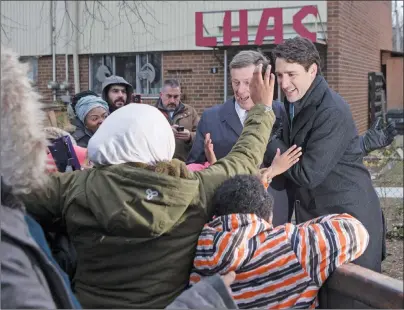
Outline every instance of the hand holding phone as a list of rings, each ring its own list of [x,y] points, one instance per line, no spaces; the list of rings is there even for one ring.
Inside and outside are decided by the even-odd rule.
[[[141,95],[137,94],[138,95],[134,95],[133,99],[134,103],[141,103]]]
[[[177,128],[176,126],[177,132],[183,132],[185,128],[186,127],[182,126],[179,125]]]
[[[52,140],[51,144],[48,148],[51,153],[56,165],[59,172],[66,172],[70,171],[81,170],[81,166],[69,136],[65,136]]]

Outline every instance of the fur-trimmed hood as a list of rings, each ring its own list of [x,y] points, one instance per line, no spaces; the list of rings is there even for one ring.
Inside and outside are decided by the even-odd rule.
[[[2,46],[1,49],[1,173],[2,179],[5,184],[10,186],[13,193],[26,193],[43,185],[47,178],[45,173],[46,163],[46,151],[47,142],[44,129],[45,112],[41,110],[42,105],[40,101],[40,96],[32,87],[28,78],[28,65],[20,62],[17,55],[9,49]]]
[[[64,136],[68,136],[70,139],[72,143],[72,145],[77,145],[77,143],[76,141],[70,133],[60,128],[56,127],[46,127],[44,128],[47,138],[48,139],[53,140]]]

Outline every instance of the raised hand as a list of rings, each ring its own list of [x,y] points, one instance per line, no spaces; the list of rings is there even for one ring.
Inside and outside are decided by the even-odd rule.
[[[255,69],[252,79],[250,83],[250,94],[252,101],[256,104],[260,103],[265,105],[269,107],[272,107],[273,96],[274,94],[275,76],[269,72],[271,72],[271,67],[272,66],[268,65],[265,73],[264,80],[262,74],[262,64],[259,64]]]
[[[274,158],[271,165],[267,168],[263,168],[259,170],[259,176],[261,181],[267,189],[269,184],[274,177],[283,173],[299,161],[299,157],[303,154],[301,153],[302,148],[294,145],[291,147],[281,155],[280,153],[280,149],[278,149]]]
[[[212,165],[213,164],[217,161],[217,159],[214,152],[214,147],[212,141],[210,137],[210,133],[207,133],[205,136],[204,145],[205,157],[206,157],[208,162]]]
[[[299,158],[302,154],[301,150],[303,149],[294,145],[291,147],[281,155],[280,153],[280,149],[278,148],[275,156],[273,160],[271,165],[272,169],[273,177],[283,173],[299,161]]]

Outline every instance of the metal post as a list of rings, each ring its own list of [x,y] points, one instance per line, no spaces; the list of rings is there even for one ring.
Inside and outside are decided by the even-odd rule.
[[[75,28],[74,26],[75,32],[75,41],[73,55],[74,76],[75,92],[76,94],[80,92],[80,87],[79,66],[79,59],[78,55],[79,51],[79,35],[80,23],[79,12],[80,4],[79,0],[74,2],[75,6]]]
[[[51,44],[52,64],[52,82],[55,83],[56,81],[56,53],[55,49],[56,37],[55,26],[56,28],[56,6],[53,0],[51,1],[50,2],[50,27],[51,33],[50,31],[51,37]],[[53,102],[55,102],[57,98],[56,95],[56,89],[54,88],[52,89],[53,97]]]
[[[68,43],[69,33],[70,35],[69,28],[69,24],[66,22],[65,28],[66,36],[65,56],[65,82],[68,83],[69,77],[69,66],[68,51],[69,47]],[[65,11],[68,12],[69,12],[68,1],[65,1]],[[66,88],[66,95],[69,95],[69,90],[70,89]]]
[[[228,100],[227,99],[228,79],[228,73],[227,75],[228,69],[227,55],[227,51],[225,48],[224,53],[224,101]]]
[[[400,51],[401,40],[400,39],[400,26],[399,17],[398,6],[398,2],[399,1],[395,0],[395,15],[396,19],[395,26],[395,49],[396,51]]]

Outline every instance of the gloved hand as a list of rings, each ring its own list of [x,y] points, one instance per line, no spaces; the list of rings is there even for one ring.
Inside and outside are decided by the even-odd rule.
[[[361,139],[361,147],[363,155],[367,155],[372,151],[386,147],[393,142],[394,138],[397,134],[397,132],[395,128],[395,124],[393,120],[389,119],[385,127],[382,127],[382,118],[379,116],[368,131],[366,131],[364,135],[360,137]]]

